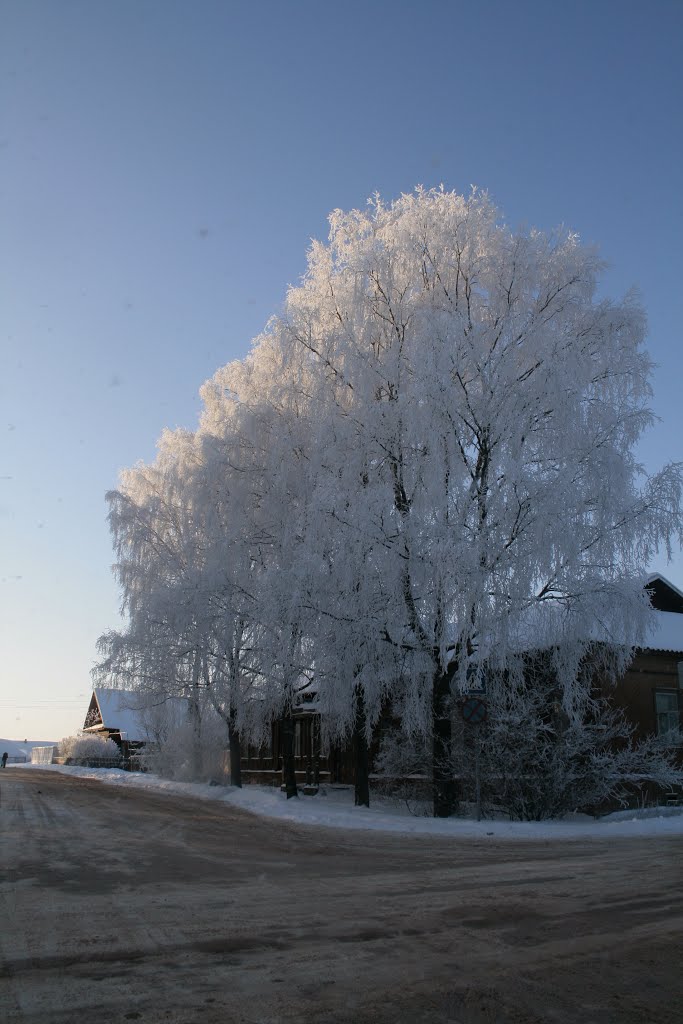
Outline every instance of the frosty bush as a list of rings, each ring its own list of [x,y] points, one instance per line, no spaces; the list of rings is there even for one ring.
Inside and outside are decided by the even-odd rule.
[[[471,796],[474,786],[474,765],[475,745],[479,744],[481,794],[489,809],[499,809],[518,820],[545,820],[579,810],[594,813],[618,803],[624,806],[649,794],[683,786],[683,772],[675,763],[674,755],[653,738],[640,742],[633,741],[632,728],[620,710],[613,709],[608,697],[592,692],[587,680],[583,685],[583,700],[570,717],[563,708],[555,679],[538,673],[512,686],[496,687],[488,700],[489,715],[486,726],[462,727],[450,760],[449,770],[461,780],[465,797]],[[582,692],[581,683],[576,683],[575,694]]]
[[[472,726],[464,723],[458,701],[451,708],[452,741],[449,755],[438,767],[451,780],[457,793],[461,812],[476,801],[476,764],[478,759],[480,796],[485,815],[504,813],[515,820],[540,820],[557,818],[574,811],[594,813],[659,798],[683,787],[683,772],[671,749],[677,734],[634,742],[633,729],[621,710],[613,708],[608,691],[598,685],[601,651],[597,650],[578,667],[568,702],[552,666],[555,652],[545,651],[519,657],[516,671],[487,677],[487,723]],[[430,737],[394,728],[383,732],[374,766],[378,791],[406,803],[411,813],[423,813],[425,787],[431,779]]]
[[[427,816],[430,812],[431,758],[428,738],[421,734],[407,735],[399,728],[391,728],[382,732],[379,748],[374,764],[373,787],[381,794],[405,805],[411,814],[418,816]]]
[[[210,714],[207,708],[198,723],[182,715],[167,715],[163,728],[155,730],[155,743],[149,747],[145,755],[145,766],[163,777],[179,781],[192,781],[224,780],[226,759],[225,755],[227,744],[227,726],[215,715]]]
[[[63,758],[75,760],[98,759],[119,759],[121,755],[120,747],[112,740],[95,735],[64,737],[59,744],[59,753]]]

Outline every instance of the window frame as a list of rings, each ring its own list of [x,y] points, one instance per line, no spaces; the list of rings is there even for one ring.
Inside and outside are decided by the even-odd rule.
[[[655,735],[662,737],[678,733],[677,745],[683,745],[683,736],[681,732],[681,711],[679,690],[671,687],[658,687],[653,690],[653,700],[655,731]],[[658,697],[673,699],[670,707],[664,710],[658,710]],[[660,716],[667,716],[669,723],[668,728],[662,728],[660,721]]]

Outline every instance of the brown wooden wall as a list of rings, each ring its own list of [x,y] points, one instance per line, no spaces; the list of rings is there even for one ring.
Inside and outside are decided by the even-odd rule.
[[[334,746],[324,754],[321,749],[319,717],[311,712],[295,716],[295,769],[298,783],[319,782],[352,784],[353,780],[353,764],[349,746]],[[242,756],[241,765],[245,781],[279,784],[282,768],[282,746],[280,722],[273,722],[270,741],[259,748],[249,745]]]
[[[678,685],[678,662],[683,660],[679,655],[671,652],[641,651],[636,654],[630,668],[610,693],[615,706],[622,708],[630,722],[636,727],[635,737],[639,739],[656,733],[655,700],[655,690],[667,690],[677,692],[679,700],[679,720],[681,713],[681,692]]]
[[[634,738],[639,740],[657,733],[655,707],[655,690],[668,690],[677,694],[680,726],[683,732],[683,690],[678,687],[678,664],[683,657],[673,652],[639,651],[625,675],[615,686],[603,686],[603,692],[610,697],[615,707],[622,708],[627,718],[635,727]],[[309,712],[295,716],[296,772],[298,782],[315,781],[353,785],[355,772],[351,742],[334,746],[324,754],[321,750],[318,716]],[[242,758],[242,769],[246,781],[280,784],[282,768],[282,747],[279,722],[272,725],[270,742],[259,749],[249,745]],[[371,764],[377,752],[380,728],[371,747]],[[387,712],[379,726],[398,725]],[[679,748],[679,754],[683,762],[683,748]]]

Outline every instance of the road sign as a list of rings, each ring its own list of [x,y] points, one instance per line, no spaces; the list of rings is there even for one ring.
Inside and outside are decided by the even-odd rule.
[[[473,725],[480,724],[486,721],[487,713],[487,707],[485,702],[481,699],[477,697],[467,697],[462,704],[462,715],[465,722]]]
[[[486,696],[486,674],[480,670],[479,673],[474,665],[470,665],[467,669],[466,674],[466,691],[468,695],[482,697]]]

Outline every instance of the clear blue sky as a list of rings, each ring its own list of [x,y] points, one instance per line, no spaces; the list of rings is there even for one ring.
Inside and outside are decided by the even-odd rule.
[[[642,448],[649,468],[683,456],[680,397],[682,372],[683,94],[683,4],[678,0],[597,0],[567,4],[518,0],[356,2],[113,0],[0,0],[0,737],[57,739],[83,725],[97,635],[118,622],[104,492],[116,485],[119,469],[152,457],[162,428],[197,424],[199,386],[220,364],[245,355],[251,342],[303,271],[310,238],[326,236],[328,211],[362,205],[375,189],[390,199],[420,183],[467,191],[472,183],[488,189],[511,223],[550,229],[563,222],[600,247],[610,266],[604,290],[617,296],[636,284],[649,313],[651,353],[656,362],[654,408],[661,420]],[[683,558],[664,571],[683,588]]]

